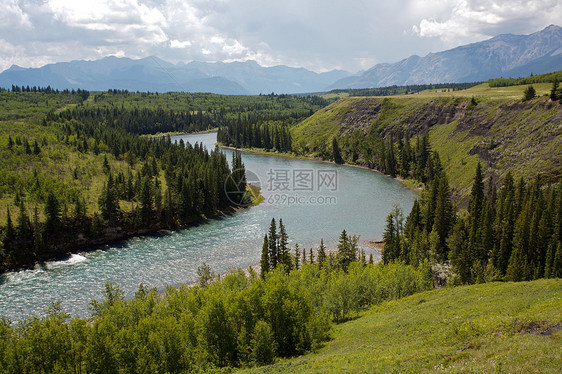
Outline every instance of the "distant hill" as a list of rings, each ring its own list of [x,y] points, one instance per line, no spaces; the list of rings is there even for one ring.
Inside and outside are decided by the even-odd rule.
[[[301,68],[293,68],[285,66],[263,67],[254,61],[225,63],[216,63],[194,62],[173,64],[152,56],[136,60],[127,58],[107,57],[99,60],[89,61],[80,60],[46,65],[40,68],[23,68],[15,65],[0,74],[0,87],[8,88],[12,85],[49,86],[60,89],[69,88],[80,88],[90,90],[124,89],[135,91],[167,92],[172,91],[197,92],[210,92],[220,94],[299,93],[319,91],[335,81],[348,76],[347,72],[334,70],[326,73],[317,73]]]
[[[453,198],[464,205],[473,180],[476,164],[480,161],[486,172],[496,180],[502,180],[509,170],[517,178],[522,177],[529,180],[540,174],[555,181],[562,179],[562,159],[559,155],[562,142],[562,103],[550,100],[548,96],[552,83],[533,83],[539,97],[528,101],[522,101],[524,86],[490,88],[488,82],[465,90],[454,91],[430,90],[421,93],[388,97],[353,97],[343,98],[320,110],[295,126],[291,127],[292,149],[296,154],[322,158],[328,152],[330,158],[332,154],[330,148],[334,137],[338,138],[344,162],[369,165],[369,154],[361,144],[353,143],[354,139],[363,139],[363,135],[355,138],[351,135],[358,130],[360,134],[377,133],[387,137],[392,135],[408,133],[412,138],[419,134],[429,133],[432,148],[438,152],[443,166],[450,181]]]
[[[436,53],[431,53],[423,57],[415,55],[396,63],[380,63],[358,76],[346,77],[329,86],[327,90],[334,89],[382,87],[396,85],[405,85],[439,83],[456,83],[485,81],[491,78],[527,76],[531,74],[541,74],[562,69],[562,27],[551,25],[541,31],[528,35],[502,34],[488,40],[467,45]]]

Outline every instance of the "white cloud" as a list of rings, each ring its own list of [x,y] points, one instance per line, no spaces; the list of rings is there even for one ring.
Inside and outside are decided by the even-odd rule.
[[[469,41],[479,40],[505,32],[526,33],[533,32],[551,23],[559,22],[558,18],[562,12],[562,2],[558,0],[537,0],[533,1],[521,0],[445,0],[441,1],[429,0],[416,0],[411,3],[411,11],[424,15],[419,24],[412,25],[412,30],[421,37],[438,37],[447,44],[457,45]]]
[[[14,63],[24,66],[39,66],[46,63],[79,59],[94,59],[109,55],[139,58],[154,55],[172,62],[199,60],[228,62],[254,60],[265,66],[280,64],[300,66],[319,71],[341,68],[349,70],[367,69],[377,62],[393,62],[413,54],[424,54],[505,32],[526,33],[536,31],[550,24],[559,22],[562,0],[511,1],[487,0],[353,0],[346,2],[338,0],[326,0],[321,3],[313,0],[167,0],[0,0],[0,51],[0,70]]]
[[[23,27],[27,28],[31,27],[31,23],[28,16],[22,9],[20,6],[19,1],[15,0],[0,0],[0,7],[1,10],[0,15],[0,29],[13,29],[19,27]]]
[[[170,47],[173,48],[186,48],[192,45],[193,44],[189,41],[181,41],[174,39],[175,40],[170,40]]]

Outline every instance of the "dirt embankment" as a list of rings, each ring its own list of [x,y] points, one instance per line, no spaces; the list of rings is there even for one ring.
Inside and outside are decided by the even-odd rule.
[[[562,156],[559,151],[562,140],[562,104],[543,97],[524,102],[517,100],[478,98],[473,102],[468,98],[451,98],[419,99],[402,98],[366,98],[350,100],[350,108],[340,122],[339,135],[347,135],[359,130],[366,134],[374,126],[384,135],[408,132],[411,137],[430,131],[441,125],[455,124],[453,131],[448,133],[449,147],[455,147],[459,139],[451,140],[457,135],[462,134],[460,142],[469,147],[466,155],[477,155],[487,166],[487,173],[501,178],[507,170],[512,170],[516,176],[532,178],[538,173],[558,181],[562,176]],[[446,163],[451,160],[441,160]]]

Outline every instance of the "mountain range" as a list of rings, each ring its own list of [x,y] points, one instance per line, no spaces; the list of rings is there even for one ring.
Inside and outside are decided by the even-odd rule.
[[[49,64],[39,68],[24,68],[14,65],[0,74],[0,87],[10,88],[12,84],[27,86],[50,86],[57,89],[78,88],[91,90],[126,89],[132,91],[166,92],[171,91],[198,92],[209,92],[221,94],[254,94],[319,92],[335,81],[350,75],[350,73],[339,70],[323,73],[318,73],[302,68],[294,68],[285,66],[263,67],[254,61],[223,63],[194,62],[173,64],[152,56],[136,60],[111,56],[89,62],[82,60]]]
[[[490,78],[527,76],[531,74],[540,74],[562,69],[562,27],[551,25],[542,30],[528,35],[502,34],[487,40],[462,46],[422,57],[414,55],[395,63],[380,63],[359,75],[352,75],[346,71],[336,70],[324,73],[318,73],[302,68],[295,68],[282,65],[265,68],[254,61],[224,63],[194,62],[173,64],[152,56],[136,60],[127,58],[109,57],[91,61],[81,60],[49,64],[39,68],[24,68],[14,65],[0,74],[0,87],[8,88],[13,85],[26,86],[49,86],[60,89],[80,88],[90,90],[125,89],[132,91],[149,91],[166,92],[170,91],[205,92],[224,94],[297,93],[320,92],[338,88],[366,88],[398,85],[484,81]]]
[[[470,44],[436,53],[431,53],[423,57],[414,55],[395,63],[380,63],[358,76],[346,77],[332,84],[328,89],[343,88],[367,88],[400,85],[442,83],[457,83],[485,81],[491,78],[506,77],[520,77],[532,74],[542,74],[562,69],[562,27],[551,25],[542,30],[528,35],[502,34],[485,41]]]

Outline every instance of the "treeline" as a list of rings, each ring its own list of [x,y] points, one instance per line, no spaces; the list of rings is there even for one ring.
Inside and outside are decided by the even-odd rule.
[[[532,75],[528,77],[520,78],[499,78],[491,79],[487,81],[490,87],[506,87],[511,86],[532,84],[541,83],[551,83],[555,81],[562,82],[562,71],[558,71],[554,72],[540,75]]]
[[[249,148],[261,148],[269,151],[274,150],[280,152],[290,152],[292,148],[291,136],[287,122],[279,120],[275,121],[267,121],[251,122],[247,120],[235,123],[219,128],[217,135],[218,142],[227,146]]]
[[[48,92],[28,92],[26,87],[22,92],[3,92],[2,120],[25,119],[33,131],[25,134],[8,122],[9,132],[0,137],[2,141],[0,152],[3,156],[0,185],[3,225],[0,229],[0,271],[63,255],[71,248],[76,249],[163,228],[181,226],[228,209],[232,205],[245,202],[232,201],[243,196],[229,177],[228,161],[214,151],[209,155],[199,146],[174,145],[167,139],[148,140],[137,135],[164,132],[193,132],[233,123],[285,123],[306,116],[328,103],[319,97],[295,97],[284,95],[271,95],[255,97],[231,97],[208,94],[137,94],[113,89],[100,95],[112,96],[96,103],[82,102],[79,96],[52,90]],[[274,130],[271,141],[274,147],[288,147],[286,135],[282,140]],[[59,164],[75,158],[81,164],[66,169]],[[104,185],[98,197],[90,188],[98,190],[102,177]],[[57,110],[67,103],[78,103],[70,109]],[[241,159],[237,156],[235,169],[243,170]],[[101,164],[94,168],[87,160]],[[102,166],[98,155],[104,155]],[[48,197],[52,206],[47,207]]]
[[[269,364],[279,357],[291,357],[315,350],[329,339],[333,321],[342,321],[354,316],[363,308],[386,300],[399,298],[434,287],[428,268],[399,264],[378,265],[350,262],[347,271],[320,263],[308,261],[297,269],[289,271],[281,265],[260,277],[250,268],[247,274],[240,269],[213,280],[209,266],[200,266],[198,286],[169,287],[162,295],[141,285],[132,300],[126,300],[122,290],[107,283],[104,300],[91,302],[92,317],[88,319],[70,318],[57,303],[51,304],[43,318],[31,318],[14,325],[4,319],[0,319],[0,373],[69,373],[137,373],[141,372],[160,373],[205,372],[226,368],[259,366]]]
[[[52,112],[47,115],[46,121],[66,121],[73,120],[85,122],[97,121],[98,122],[104,122],[106,126],[117,129],[121,129],[133,134],[137,134],[141,135],[171,132],[194,132],[207,130],[219,126],[220,123],[225,122],[225,118],[213,113],[205,113],[198,111],[193,113],[189,112],[180,112],[169,110],[163,110],[162,108],[152,109],[145,108],[141,109],[107,108],[79,108],[56,113]]]
[[[399,86],[395,85],[375,88],[351,89],[335,89],[330,91],[329,93],[334,93],[338,94],[342,93],[346,93],[350,96],[354,97],[367,96],[390,96],[407,94],[411,94],[431,89],[434,90],[455,91],[467,89],[476,86],[482,82],[471,82],[469,83],[447,83],[431,84],[409,85]]]
[[[326,103],[310,98],[280,98],[286,103],[270,102],[252,102],[242,106],[217,105],[206,110],[181,111],[161,108],[101,108],[77,108],[57,113],[50,113],[46,119],[55,121],[74,119],[80,121],[96,120],[105,122],[108,126],[122,129],[135,134],[151,134],[171,132],[191,132],[202,131],[218,127],[225,127],[220,136],[230,143],[237,142],[251,144],[258,142],[268,142],[274,145],[285,144],[288,134],[286,126],[310,115]]]
[[[87,214],[86,202],[78,191],[70,201],[61,196],[36,173],[32,188],[33,195],[44,197],[43,211],[36,205],[30,217],[23,194],[16,193],[13,207],[7,207],[7,225],[1,232],[0,263],[3,268],[13,268],[65,254],[71,248],[123,238],[135,233],[179,226],[200,220],[203,215],[212,215],[242,201],[234,201],[240,188],[233,183],[226,183],[231,174],[225,155],[217,151],[209,152],[200,145],[189,145],[172,143],[169,138],[150,140],[120,129],[111,127],[93,118],[79,122],[73,118],[65,120],[59,116],[55,125],[59,126],[65,135],[63,142],[72,137],[78,151],[85,153],[94,152],[106,153],[102,167],[106,180],[97,202],[99,210],[92,215]],[[130,164],[129,173],[114,173],[107,160],[107,153]],[[238,179],[243,180],[244,168],[239,153],[234,156],[233,164],[238,171]],[[125,209],[126,204],[130,202],[130,209]],[[41,212],[46,219],[40,219]]]
[[[415,139],[411,139],[408,132],[404,133],[390,134],[385,137],[375,129],[371,129],[366,136],[361,130],[355,130],[351,135],[344,135],[333,139],[331,156],[326,150],[323,158],[331,158],[337,163],[347,163],[364,165],[382,172],[393,177],[412,178],[424,183],[428,183],[441,174],[443,170],[438,153],[432,150],[429,141],[429,134],[417,135]]]
[[[455,214],[452,203],[447,179],[444,175],[434,180],[430,188],[414,205],[405,222],[401,211],[396,209],[388,215],[384,236],[385,242],[383,257],[385,264],[396,260],[409,264],[418,264],[426,260],[450,266],[454,283],[476,283],[497,280],[519,281],[562,276],[562,183],[554,185],[538,177],[531,183],[527,183],[522,179],[515,181],[511,174],[507,174],[498,190],[490,178],[486,189],[480,164],[478,164],[466,214]]]
[[[80,89],[74,90],[75,89],[70,90],[68,89],[60,90],[51,88],[51,86],[43,87],[34,86],[30,87],[29,85],[25,86],[12,85],[10,92],[20,92],[48,93],[59,94],[59,93],[76,95],[81,97],[83,101],[89,97],[90,93],[89,91]]]
[[[278,229],[275,219],[273,218],[268,232],[264,237],[260,263],[260,267],[262,278],[269,272],[281,267],[287,271],[297,270],[306,263],[318,263],[321,268],[325,267],[332,271],[340,270],[347,272],[351,263],[358,262],[367,266],[367,260],[364,250],[359,250],[358,243],[359,237],[355,235],[349,236],[344,229],[340,236],[336,252],[328,252],[322,238],[315,259],[312,247],[308,253],[305,248],[300,248],[297,242],[294,248],[294,254],[289,246],[289,238],[283,223],[282,219],[280,219]],[[373,265],[374,261],[371,253],[368,263]]]

